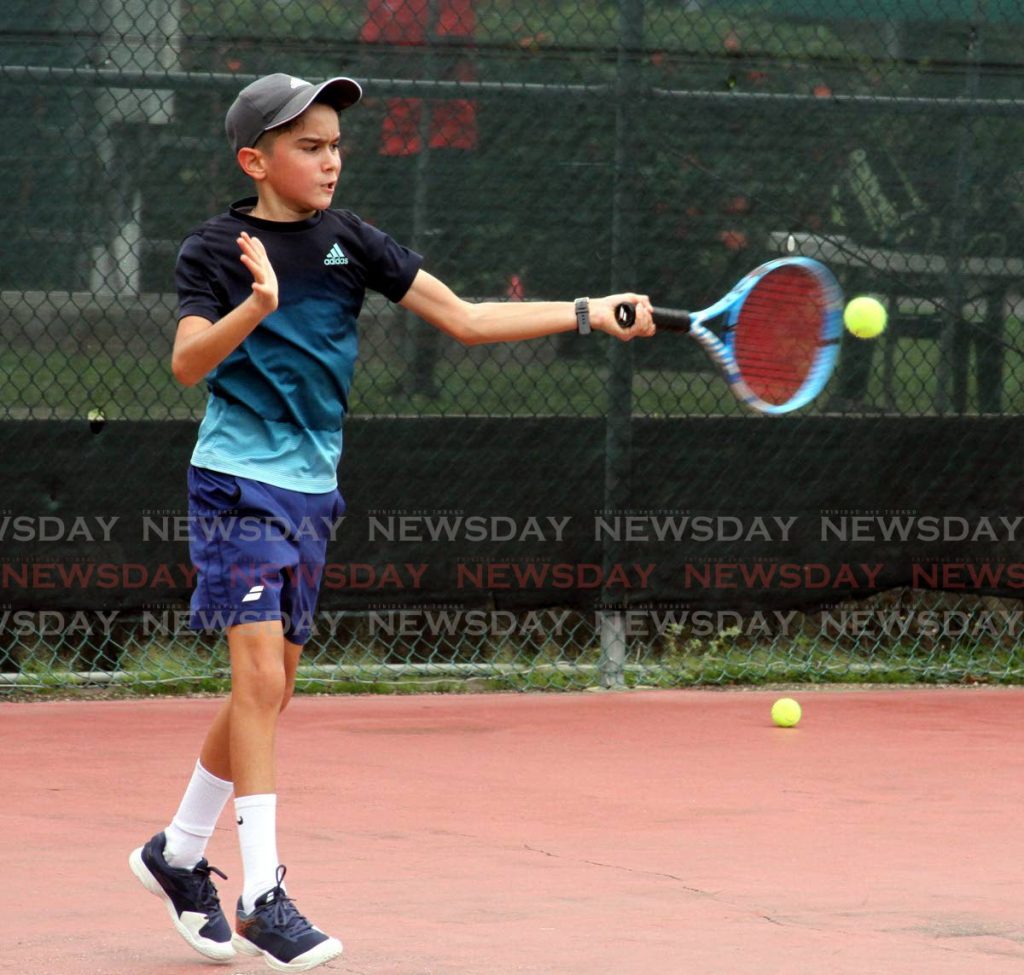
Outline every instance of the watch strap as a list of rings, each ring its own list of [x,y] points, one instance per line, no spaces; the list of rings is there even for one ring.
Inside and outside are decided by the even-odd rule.
[[[589,312],[589,297],[580,297],[575,300],[575,313],[578,334],[585,335],[591,333],[591,326]]]

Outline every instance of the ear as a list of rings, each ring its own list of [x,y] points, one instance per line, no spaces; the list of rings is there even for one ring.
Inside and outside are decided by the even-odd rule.
[[[236,158],[239,165],[246,175],[257,181],[266,178],[265,154],[256,148],[244,147],[238,151]]]

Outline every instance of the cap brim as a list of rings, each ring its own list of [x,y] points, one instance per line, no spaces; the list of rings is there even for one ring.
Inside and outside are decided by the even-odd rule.
[[[274,117],[263,131],[267,131],[290,122],[301,114],[315,101],[323,102],[339,112],[357,103],[362,98],[362,89],[358,83],[347,77],[336,77],[325,81],[317,85],[299,90]]]

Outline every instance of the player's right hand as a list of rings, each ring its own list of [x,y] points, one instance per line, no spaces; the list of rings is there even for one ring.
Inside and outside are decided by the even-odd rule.
[[[632,339],[652,336],[656,330],[653,320],[653,310],[649,296],[629,292],[591,300],[590,305],[592,327],[627,342]],[[635,307],[635,321],[628,327],[620,326],[616,314],[616,308],[623,303],[629,303]]]
[[[237,241],[242,252],[241,260],[253,275],[252,296],[266,316],[277,309],[279,299],[277,278],[266,251],[259,238],[251,236],[243,230]]]

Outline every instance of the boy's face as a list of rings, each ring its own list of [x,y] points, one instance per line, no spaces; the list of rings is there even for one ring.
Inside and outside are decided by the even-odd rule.
[[[260,150],[261,162],[258,173],[250,173],[257,180],[261,209],[269,207],[279,220],[290,214],[299,219],[330,206],[341,169],[339,146],[340,132],[337,112],[327,105],[314,102],[288,130],[275,135],[265,150]]]

